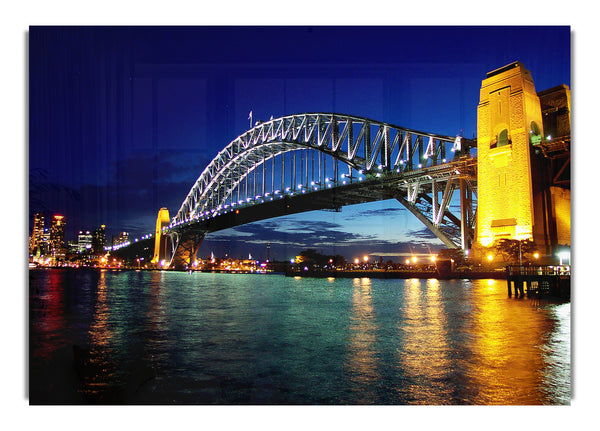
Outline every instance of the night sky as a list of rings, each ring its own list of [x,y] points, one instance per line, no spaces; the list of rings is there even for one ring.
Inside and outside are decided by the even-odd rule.
[[[476,114],[480,85],[487,72],[518,60],[532,73],[537,92],[561,84],[571,85],[571,29],[567,27],[41,27],[33,27],[28,30],[29,68],[29,233],[34,212],[67,216],[66,240],[76,240],[76,232],[107,225],[108,238],[126,230],[135,238],[153,231],[158,209],[166,206],[173,217],[198,176],[219,150],[249,128],[248,114],[252,110],[254,120],[306,112],[336,112],[360,116],[422,131],[471,138],[476,136]],[[266,244],[271,241],[271,259],[287,259],[310,247],[326,254],[342,254],[347,258],[365,254],[398,260],[401,253],[427,253],[443,247],[397,200],[342,208],[340,213],[320,211],[268,220],[207,235],[199,254],[202,258],[208,254],[266,258]]]

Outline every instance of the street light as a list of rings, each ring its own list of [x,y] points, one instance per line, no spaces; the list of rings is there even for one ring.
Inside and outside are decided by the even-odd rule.
[[[570,263],[570,251],[566,250],[563,250],[558,253],[558,255],[560,260],[560,264],[562,267],[563,263],[564,258],[565,259],[569,259],[569,265]]]

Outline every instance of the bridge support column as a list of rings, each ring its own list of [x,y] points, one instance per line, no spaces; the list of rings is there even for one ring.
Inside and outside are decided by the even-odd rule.
[[[461,178],[459,181],[460,189],[460,213],[461,247],[463,251],[470,250],[473,239],[473,230],[471,226],[473,225],[473,210],[472,193],[467,184],[465,179]]]
[[[172,252],[172,258],[168,268],[180,270],[192,269],[194,263],[197,258],[196,256],[199,248],[205,235],[205,232],[201,232],[181,233],[175,232],[171,234]]]
[[[477,243],[484,247],[493,246],[499,239],[510,239],[519,240],[532,238],[534,225],[531,150],[538,140],[538,136],[543,136],[541,105],[530,72],[520,63],[516,62],[491,72],[482,83],[478,108],[478,135],[477,144],[478,154],[477,185],[478,189],[477,230]]]
[[[155,244],[153,256],[151,263],[158,264],[163,261],[169,261],[168,250],[168,237],[162,233],[162,229],[170,224],[169,212],[167,208],[164,207],[159,210],[157,217],[155,232]]]

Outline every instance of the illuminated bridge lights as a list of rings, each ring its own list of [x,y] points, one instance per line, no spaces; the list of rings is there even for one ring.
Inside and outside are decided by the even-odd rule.
[[[164,233],[174,230],[184,232],[195,223],[231,212],[235,208],[264,204],[276,198],[301,199],[304,194],[319,193],[330,197],[330,189],[346,187],[340,194],[339,206],[345,205],[344,198],[356,202],[359,188],[376,187],[379,191],[388,190],[386,200],[400,193],[398,200],[412,211],[423,213],[421,218],[435,216],[430,226],[437,227],[445,208],[439,209],[440,199],[434,198],[424,203],[422,196],[431,194],[433,189],[442,190],[454,173],[449,171],[438,175],[426,184],[416,180],[424,174],[411,168],[418,165],[419,169],[447,165],[446,155],[465,147],[458,138],[420,132],[358,117],[328,113],[311,113],[285,116],[256,125],[232,141],[211,161],[198,178]],[[400,187],[398,178],[411,178],[411,185]],[[451,196],[450,186],[446,186],[446,195]],[[456,176],[462,178],[466,175],[462,172]],[[452,158],[458,161],[459,152]],[[441,182],[439,186],[432,186],[436,181]],[[458,187],[458,180],[451,187]]]

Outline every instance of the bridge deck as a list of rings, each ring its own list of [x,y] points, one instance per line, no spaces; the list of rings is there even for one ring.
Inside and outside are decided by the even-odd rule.
[[[416,170],[406,173],[397,173],[389,172],[379,178],[374,176],[363,181],[302,193],[286,194],[271,196],[262,203],[245,206],[230,207],[217,214],[171,227],[166,231],[208,233],[266,219],[316,210],[338,210],[344,206],[397,198],[399,194],[405,195],[408,185],[417,181],[422,181],[421,188],[424,192],[430,192],[432,179],[442,180],[451,177],[457,177],[456,172],[460,172],[463,177],[471,180],[475,179],[476,158],[472,157],[440,165]]]

